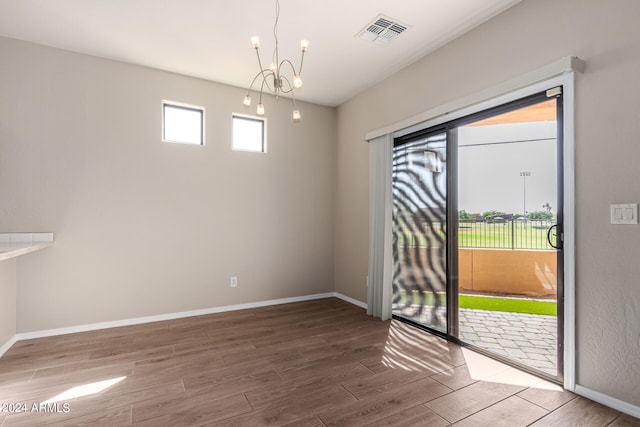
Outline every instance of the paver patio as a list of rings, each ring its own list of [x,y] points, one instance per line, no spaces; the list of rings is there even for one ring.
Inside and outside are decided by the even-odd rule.
[[[466,309],[459,309],[459,334],[461,340],[485,349],[556,376],[557,356],[557,320],[556,316],[550,316],[493,311]]]
[[[551,316],[468,309],[459,309],[459,336],[462,341],[490,351],[536,369],[540,370],[555,377],[557,373],[557,317]],[[422,324],[433,325],[431,319],[433,315],[429,307],[421,311],[417,305],[403,308],[394,307],[394,312]],[[444,309],[440,307],[435,314],[437,325],[445,325],[446,314]]]

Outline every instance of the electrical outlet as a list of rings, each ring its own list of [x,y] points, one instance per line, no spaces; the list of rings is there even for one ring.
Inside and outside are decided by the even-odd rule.
[[[238,286],[238,280],[237,276],[231,276],[230,279],[230,286],[234,288]]]

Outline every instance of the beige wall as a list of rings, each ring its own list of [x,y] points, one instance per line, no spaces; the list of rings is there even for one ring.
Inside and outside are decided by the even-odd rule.
[[[0,348],[12,339],[16,333],[16,282],[17,278],[16,259],[8,259],[10,260],[0,261]]]
[[[291,104],[287,99],[265,101],[268,112],[268,154],[231,151],[230,126],[232,112],[246,113],[241,104],[245,90],[173,74],[0,38],[0,231],[54,231],[56,246],[22,259],[18,267],[18,333],[313,294],[333,291],[333,203],[336,109],[301,103],[302,123],[291,123]],[[161,99],[203,105],[206,110],[206,147],[161,143]],[[229,287],[229,276],[238,275],[238,288]]]
[[[339,107],[337,160],[335,277],[336,291],[366,302],[368,195],[368,148],[364,140],[365,133],[490,87],[541,67],[568,55],[575,55],[587,61],[587,71],[576,78],[576,159],[577,262],[577,381],[580,385],[636,405],[640,405],[640,264],[640,226],[613,226],[609,224],[609,203],[640,202],[640,95],[640,2],[633,0],[524,0],[519,4]]]
[[[527,250],[460,248],[458,252],[458,286],[461,291],[469,291],[524,295],[531,296],[556,296],[557,280],[557,251]]]

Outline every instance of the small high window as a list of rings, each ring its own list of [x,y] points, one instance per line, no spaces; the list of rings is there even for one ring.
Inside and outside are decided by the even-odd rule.
[[[162,140],[166,142],[200,145],[204,145],[204,107],[190,105],[168,101],[163,101]]]
[[[266,152],[266,119],[256,117],[233,114],[232,119],[232,150],[258,152]]]

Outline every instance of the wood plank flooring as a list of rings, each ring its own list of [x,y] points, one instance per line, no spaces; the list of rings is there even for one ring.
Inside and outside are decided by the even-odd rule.
[[[640,421],[598,404],[397,321],[382,322],[366,315],[362,309],[335,298],[297,303],[18,342],[0,360],[0,421],[0,426],[179,426],[446,426],[455,423],[460,426],[640,426]],[[79,397],[65,396],[55,403],[49,400],[62,393],[86,385],[104,385],[110,380],[109,388]]]

